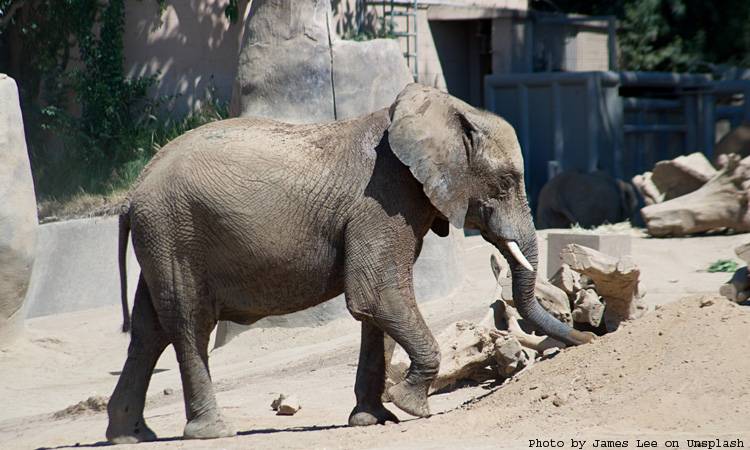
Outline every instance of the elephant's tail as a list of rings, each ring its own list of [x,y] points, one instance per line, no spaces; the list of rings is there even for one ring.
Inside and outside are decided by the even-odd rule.
[[[121,300],[123,317],[122,332],[127,333],[130,329],[130,314],[127,295],[127,266],[126,262],[128,241],[130,230],[130,218],[128,210],[120,213],[119,220],[118,257],[118,261],[120,278]]]

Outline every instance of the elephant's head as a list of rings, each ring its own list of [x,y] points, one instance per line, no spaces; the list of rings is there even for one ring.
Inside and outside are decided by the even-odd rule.
[[[391,123],[388,129],[388,139],[391,149],[423,186],[424,192],[441,215],[458,228],[469,226],[480,230],[483,238],[495,246],[508,261],[512,272],[514,301],[522,316],[548,335],[572,345],[590,341],[590,335],[579,332],[560,322],[549,314],[539,305],[534,296],[537,260],[537,244],[535,230],[525,192],[523,160],[520,147],[512,126],[498,116],[477,109],[440,91],[417,84],[411,84],[400,93],[390,110]]]

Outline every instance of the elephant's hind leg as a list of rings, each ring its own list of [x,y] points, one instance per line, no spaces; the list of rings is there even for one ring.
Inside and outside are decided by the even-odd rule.
[[[166,337],[158,322],[148,289],[142,276],[138,283],[133,307],[131,341],[129,346],[127,359],[115,389],[108,404],[109,423],[106,433],[107,439],[113,443],[133,443],[157,439],[156,435],[146,424],[143,417],[144,404],[147,390],[153,370],[162,352],[168,344]]]
[[[384,333],[369,320],[363,320],[362,325],[361,346],[355,386],[355,393],[357,404],[351,413],[349,419],[349,426],[364,426],[378,424],[383,424],[387,421],[399,423],[396,416],[384,407],[381,400],[384,388],[386,363],[388,363],[385,356],[384,345]]]
[[[163,284],[162,297],[156,304],[163,327],[174,347],[181,375],[187,422],[182,436],[187,439],[208,439],[232,436],[237,433],[223,420],[217,404],[209,371],[208,348],[210,335],[217,322],[213,309],[213,305],[199,281],[194,278],[193,271],[175,264],[169,275],[161,279]]]
[[[207,329],[198,329],[194,335],[186,333],[176,339],[174,344],[181,373],[186,411],[187,422],[182,436],[187,439],[208,439],[233,436],[235,432],[222,418],[217,404],[208,366],[208,343],[212,326]]]

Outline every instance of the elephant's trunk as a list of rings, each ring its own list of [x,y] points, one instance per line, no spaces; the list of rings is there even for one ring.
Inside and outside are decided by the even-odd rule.
[[[589,342],[593,336],[580,332],[561,322],[540,306],[535,296],[535,289],[538,259],[538,251],[535,230],[533,226],[529,226],[527,231],[523,231],[516,241],[506,241],[501,244],[495,244],[510,266],[512,277],[512,288],[514,303],[522,317],[543,333],[567,344],[576,345]],[[517,244],[520,251],[534,270],[528,270],[522,258],[518,258],[513,254],[511,242]]]

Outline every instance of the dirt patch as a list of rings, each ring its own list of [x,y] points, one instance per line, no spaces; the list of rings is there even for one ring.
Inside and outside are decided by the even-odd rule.
[[[64,200],[52,199],[45,199],[38,202],[37,210],[40,223],[45,223],[75,219],[118,214],[120,205],[123,201],[128,191],[123,190],[104,195],[97,195],[86,193],[78,194]]]
[[[85,400],[56,412],[51,416],[55,419],[62,419],[89,413],[94,413],[106,411],[107,405],[109,398],[102,396],[92,396]]]

